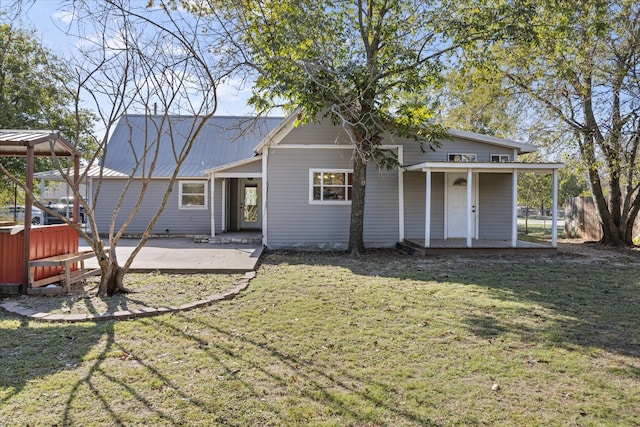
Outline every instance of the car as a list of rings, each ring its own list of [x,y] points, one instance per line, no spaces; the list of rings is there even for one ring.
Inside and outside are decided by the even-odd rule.
[[[47,204],[47,208],[51,209],[59,214],[64,217],[71,218],[73,217],[73,209],[74,197],[62,197],[55,202]],[[56,217],[52,215],[46,215],[46,224],[53,224],[62,223],[63,221]],[[85,220],[85,214],[83,206],[79,206],[79,222],[84,224]]]
[[[25,207],[20,205],[7,205],[0,208],[0,219],[4,220],[13,221],[20,223],[24,223],[25,211]],[[44,213],[38,207],[32,206],[32,224],[37,225],[44,224]]]

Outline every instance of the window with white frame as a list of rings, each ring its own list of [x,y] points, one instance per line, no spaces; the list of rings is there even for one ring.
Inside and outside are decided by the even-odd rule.
[[[475,162],[477,157],[475,153],[449,153],[448,156],[448,161],[451,162]]]
[[[350,203],[352,196],[352,170],[340,169],[310,169],[310,180],[309,203]]]
[[[492,154],[491,157],[491,162],[509,162],[510,160],[510,156],[507,154]]]
[[[207,181],[179,181],[179,209],[207,209],[208,203]]]

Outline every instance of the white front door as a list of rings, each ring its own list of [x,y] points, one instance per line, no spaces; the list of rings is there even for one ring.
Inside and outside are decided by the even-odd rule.
[[[241,179],[239,189],[240,194],[238,198],[240,205],[238,210],[240,218],[239,224],[241,229],[260,229],[261,225],[260,182],[256,179],[251,180],[247,179]]]
[[[445,238],[467,238],[467,173],[446,173],[446,208],[445,213],[446,233]],[[472,238],[476,237],[477,185],[477,175],[472,176],[472,213],[473,217],[471,218],[472,230],[471,234]]]

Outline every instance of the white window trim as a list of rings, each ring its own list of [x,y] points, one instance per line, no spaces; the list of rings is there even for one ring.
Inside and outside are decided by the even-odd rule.
[[[351,200],[314,200],[313,195],[313,190],[314,186],[313,177],[314,173],[349,173],[353,174],[353,169],[335,169],[315,168],[313,169],[309,169],[309,189],[308,200],[309,204],[324,205],[351,205]]]
[[[490,157],[490,161],[493,162],[494,162],[493,159],[494,157],[498,157],[500,160],[497,162],[494,163],[498,163],[504,163],[511,162],[511,156],[508,154],[503,154],[491,154]],[[502,158],[506,158],[506,160],[502,160]]]
[[[447,161],[451,162],[460,163],[464,163],[473,162],[477,161],[477,154],[475,153],[461,153],[458,152],[454,153],[448,153],[447,157]],[[458,155],[463,157],[466,156],[473,156],[473,160],[462,160],[459,162],[455,162],[454,160],[450,160],[451,156],[456,156]]]
[[[208,208],[209,195],[208,186],[208,180],[179,180],[179,187],[178,208],[181,210],[207,210]],[[184,184],[204,184],[204,193],[203,191],[204,199],[204,206],[196,206],[182,205],[183,187]]]

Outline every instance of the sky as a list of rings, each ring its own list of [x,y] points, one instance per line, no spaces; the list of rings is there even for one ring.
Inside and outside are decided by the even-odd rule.
[[[16,24],[31,29],[35,29],[43,45],[62,57],[68,57],[74,54],[77,41],[72,37],[65,34],[64,30],[70,16],[68,12],[71,6],[67,3],[56,0],[36,0],[33,4],[25,3]],[[249,115],[252,110],[245,104],[251,91],[247,88],[240,92],[230,84],[218,88],[218,107],[216,115]],[[0,0],[0,8],[4,9],[7,5],[11,4],[12,0]],[[146,4],[147,0],[138,0],[141,5]]]

